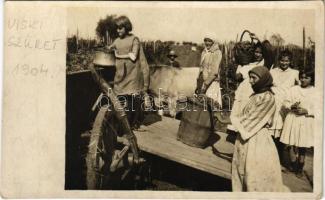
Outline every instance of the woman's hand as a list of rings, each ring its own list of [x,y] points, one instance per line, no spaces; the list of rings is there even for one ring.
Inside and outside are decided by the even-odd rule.
[[[111,45],[107,46],[108,45],[104,46],[104,51],[107,53],[111,53],[116,50],[115,46]]]
[[[255,40],[259,41],[259,39],[254,33],[250,33],[250,35],[251,39],[255,39]]]

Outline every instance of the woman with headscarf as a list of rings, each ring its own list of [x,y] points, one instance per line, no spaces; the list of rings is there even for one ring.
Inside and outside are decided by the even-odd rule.
[[[235,144],[235,149],[232,162],[232,187],[233,191],[264,192],[283,192],[289,190],[283,185],[280,164],[276,148],[272,138],[268,132],[268,128],[272,123],[272,118],[275,112],[275,100],[271,89],[273,80],[267,68],[263,66],[257,66],[248,72],[249,74],[249,79],[253,92],[249,99],[248,103],[244,107],[240,114],[232,119],[233,126],[239,131]]]
[[[230,119],[239,114],[248,101],[251,94],[253,94],[253,91],[249,82],[249,77],[248,72],[252,69],[257,66],[265,66],[269,69],[273,65],[272,58],[273,56],[270,50],[270,45],[268,41],[261,42],[255,34],[251,33],[250,37],[258,41],[255,45],[254,56],[253,60],[249,63],[244,65],[238,65],[238,67],[236,71],[236,78],[239,83],[238,87],[235,92],[235,97],[234,102],[231,113]],[[228,125],[228,129],[232,130],[237,131],[232,125]]]
[[[219,81],[219,67],[222,57],[222,53],[219,48],[218,44],[214,39],[214,35],[210,33],[206,35],[204,39],[204,43],[205,47],[201,55],[199,80],[201,76],[203,83],[200,89],[198,84],[198,89],[212,99],[216,102],[220,104],[222,103],[221,100],[221,95]]]
[[[241,111],[243,107],[247,102],[248,101],[251,94],[253,94],[253,91],[250,84],[249,80],[249,76],[248,72],[252,69],[257,66],[264,66],[264,60],[262,52],[262,49],[260,45],[255,46],[254,57],[254,61],[248,64],[243,66],[239,65],[236,72],[236,80],[241,82],[235,92],[235,99],[231,115],[238,115]]]

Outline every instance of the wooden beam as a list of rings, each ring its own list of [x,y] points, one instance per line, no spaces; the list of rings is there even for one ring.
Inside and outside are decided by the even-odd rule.
[[[147,127],[149,131],[145,132],[135,132],[137,137],[138,145],[141,150],[169,160],[171,160],[199,170],[229,179],[231,178],[231,161],[220,157],[214,154],[211,146],[204,149],[197,148],[189,146],[177,140],[177,133],[180,121],[170,118],[166,117],[162,117],[162,121],[157,122],[152,124]],[[233,145],[228,145],[231,149],[227,152],[233,152]],[[221,143],[226,141],[219,141],[221,146],[225,146]],[[226,134],[224,133],[217,133],[220,134]],[[226,136],[221,136],[224,138]]]

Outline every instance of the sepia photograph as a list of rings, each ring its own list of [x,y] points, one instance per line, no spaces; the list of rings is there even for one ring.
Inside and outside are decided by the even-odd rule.
[[[216,191],[239,192],[313,192],[314,135],[315,89],[315,44],[315,11],[308,9],[245,9],[171,6],[163,7],[147,5],[142,7],[67,7],[66,84],[66,149],[65,190],[142,190],[165,191]]]
[[[4,6],[4,51],[0,182],[0,194],[2,198],[80,198],[149,199],[321,199],[323,194],[324,66],[324,6],[322,1],[282,1],[226,2],[172,1],[5,1]]]

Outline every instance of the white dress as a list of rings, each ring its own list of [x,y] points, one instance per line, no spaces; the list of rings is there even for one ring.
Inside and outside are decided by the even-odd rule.
[[[273,78],[273,83],[274,87],[272,87],[272,91],[273,91],[275,95],[276,105],[276,111],[273,120],[272,128],[271,126],[269,129],[270,134],[276,138],[278,138],[281,136],[281,132],[285,115],[282,110],[283,102],[285,97],[288,93],[290,89],[290,88],[294,86],[296,82],[299,82],[299,71],[294,69],[290,68],[284,71],[282,69],[278,68],[274,68],[270,70],[270,72]]]
[[[282,143],[299,147],[310,147],[314,146],[313,139],[314,141],[314,118],[310,116],[314,114],[314,107],[313,105],[315,100],[314,95],[316,91],[315,91],[314,87],[302,88],[299,86],[295,86],[291,88],[291,89],[287,99],[285,101],[285,107],[290,108],[292,104],[297,103],[295,102],[300,102],[300,107],[307,109],[308,113],[308,116],[298,116],[291,112],[289,112],[285,119],[282,132],[280,139]]]

